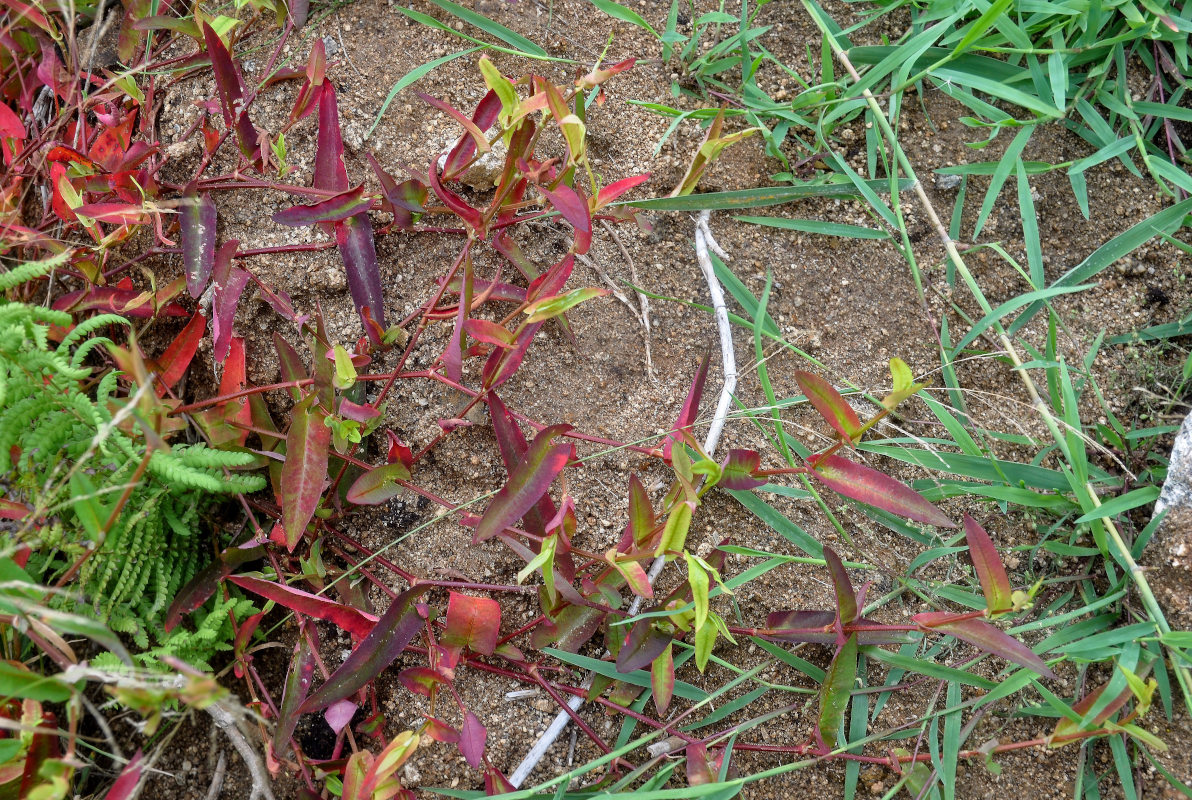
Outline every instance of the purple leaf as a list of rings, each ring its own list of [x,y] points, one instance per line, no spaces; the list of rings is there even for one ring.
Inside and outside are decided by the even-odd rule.
[[[180,237],[188,291],[193,298],[198,298],[205,288],[215,263],[215,248],[217,228],[217,216],[215,204],[209,193],[197,194],[192,185],[188,187],[183,199],[185,203],[180,206]]]
[[[235,312],[244,289],[250,278],[249,272],[241,268],[233,266],[232,259],[238,249],[238,241],[233,239],[221,246],[216,254],[213,274],[212,315],[211,325],[215,362],[222,363],[227,357],[231,342]]]
[[[857,616],[856,595],[844,566],[839,557],[830,547],[824,546],[823,551],[824,557],[834,585],[837,601],[837,610],[841,624],[846,625],[852,622]]]
[[[467,711],[460,733],[459,748],[461,753],[469,765],[474,768],[482,767],[484,760],[487,732],[484,726],[472,711]]]
[[[617,671],[623,674],[649,666],[670,644],[673,638],[668,634],[664,633],[655,628],[651,619],[643,619],[633,624],[617,656]]]
[[[963,519],[966,537],[974,567],[986,598],[987,608],[991,613],[1013,609],[1012,591],[1007,573],[987,532],[969,515],[965,514]]]
[[[570,460],[573,450],[570,444],[550,445],[554,438],[571,429],[570,425],[555,425],[542,430],[531,443],[524,457],[511,474],[507,483],[496,495],[478,524],[473,538],[474,542],[481,542],[499,533],[525,515],[549,489],[550,485]]]
[[[357,704],[347,700],[342,700],[332,704],[324,711],[324,718],[331,729],[338,735],[351,721],[358,707]]]
[[[941,527],[954,528],[958,526],[937,508],[916,492],[877,470],[834,455],[823,457],[813,457],[809,459],[810,473],[834,491],[844,496],[913,520]]]
[[[671,449],[674,444],[682,445],[681,429],[688,428],[693,424],[697,416],[709,365],[709,354],[705,353],[694,378],[673,430],[667,435],[663,447],[663,457],[669,462],[671,455]]]
[[[286,382],[293,382],[305,380],[309,377],[305,364],[294,348],[279,335],[275,330],[272,335],[274,344],[278,355],[282,380]],[[299,400],[301,395],[299,389],[295,387],[290,389],[290,393],[295,402]]]
[[[937,631],[946,633],[969,642],[984,651],[1025,667],[1047,678],[1056,679],[1055,675],[1046,665],[1043,660],[1023,644],[986,621],[970,617],[961,617],[949,612],[926,612],[913,616],[911,620],[927,631]]]
[[[361,213],[335,224],[336,241],[344,264],[349,286],[354,304],[363,321],[365,308],[376,323],[384,328],[384,311],[380,272],[375,247],[372,224],[367,213]],[[375,347],[381,345],[376,339],[374,326],[363,325]]]
[[[301,708],[301,713],[309,713],[326,707],[332,703],[350,696],[378,675],[401,654],[420,629],[423,621],[414,607],[414,601],[431,587],[425,585],[416,585],[397,596],[371,632],[317,691],[308,698]]]
[[[300,227],[329,222],[339,222],[369,209],[374,197],[366,194],[362,185],[330,197],[313,205],[298,205],[278,212],[272,215],[272,219],[279,224],[291,227]]]
[[[542,623],[534,629],[531,635],[531,645],[539,649],[552,645],[563,651],[575,653],[595,635],[605,618],[605,612],[587,606],[567,605],[555,615]]]
[[[291,424],[286,436],[287,454],[280,475],[282,521],[287,549],[291,552],[301,538],[320,500],[327,477],[328,450],[332,432],[324,423],[325,414],[312,408],[314,395],[293,408]]]
[[[833,386],[820,377],[806,371],[796,371],[795,376],[797,383],[808,399],[824,419],[834,428],[844,441],[850,443],[860,434],[861,424],[855,412]]]
[[[486,153],[491,149],[484,132],[474,121],[446,102],[432,96],[420,92],[416,95],[429,104],[446,113],[464,127],[468,135],[472,140],[473,153],[476,148]],[[449,176],[454,174],[444,171]]]
[[[760,456],[756,451],[744,449],[731,449],[726,458],[721,464],[722,474],[718,485],[727,490],[748,491],[765,485],[766,481],[752,476],[760,469]]]
[[[218,95],[226,129],[230,131],[234,126],[242,95],[242,84],[240,76],[231,57],[219,36],[205,21],[202,26],[203,36],[212,65]]]
[[[483,238],[484,230],[484,221],[480,212],[462,200],[458,195],[443,187],[438,170],[437,164],[432,162],[428,171],[428,176],[431,188],[449,210],[456,214],[463,221]]]
[[[326,82],[320,98],[318,118],[318,134],[313,182],[314,188],[338,191],[343,191],[349,189],[349,184],[343,158],[344,149],[341,134],[336,95],[331,83]]]
[[[573,188],[562,184],[553,191],[540,186],[538,189],[565,220],[573,226],[575,235],[572,251],[577,254],[586,254],[590,248],[592,237],[592,223],[587,201]]]

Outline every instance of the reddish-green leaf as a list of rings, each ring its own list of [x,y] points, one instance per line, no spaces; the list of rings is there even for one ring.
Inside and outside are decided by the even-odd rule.
[[[77,215],[102,222],[119,225],[135,225],[147,222],[149,218],[149,213],[143,205],[137,204],[108,202],[110,203],[95,203],[82,205],[74,210]]]
[[[653,508],[644,486],[636,474],[631,474],[629,485],[629,521],[627,527],[627,532],[633,545],[639,548],[647,549],[650,543],[657,524]]]
[[[726,458],[721,464],[721,477],[718,484],[722,489],[740,491],[748,491],[765,485],[766,481],[753,476],[760,468],[760,456],[756,451],[744,449],[731,449]]]
[[[665,715],[673,696],[675,681],[673,654],[673,644],[668,643],[660,656],[654,659],[651,665],[651,685],[655,707],[660,716]]]
[[[842,625],[847,625],[856,619],[858,611],[855,592],[842,562],[838,555],[829,546],[824,546],[823,553],[835,590],[838,616]]]
[[[477,144],[470,131],[461,136],[448,155],[443,167],[443,174],[447,179],[454,178],[470,162],[477,150]],[[486,132],[496,120],[501,109],[501,101],[494,91],[489,90],[477,105],[471,118],[474,129]]]
[[[837,652],[829,668],[819,693],[820,709],[817,727],[819,736],[828,750],[836,749],[838,733],[851,696],[851,692],[856,678],[858,646],[856,634],[849,636]]]
[[[194,298],[198,298],[202,293],[215,265],[215,251],[217,227],[217,216],[215,203],[209,193],[198,194],[193,187],[188,187],[179,210],[180,238],[188,292]]]
[[[432,717],[425,718],[425,729],[424,734],[435,741],[446,743],[455,743],[459,741],[459,732],[445,723]]]
[[[510,348],[515,346],[516,338],[512,332],[497,323],[488,320],[474,319],[467,319],[464,326],[468,335],[479,341],[494,345],[501,348]]]
[[[957,525],[933,505],[913,490],[877,470],[834,455],[823,457],[812,457],[809,461],[811,474],[839,494],[913,520],[941,527],[953,528]]]
[[[460,739],[458,745],[461,753],[469,765],[474,768],[480,768],[484,763],[484,757],[487,733],[486,729],[473,712],[467,711],[460,732]]]
[[[327,477],[328,450],[332,432],[324,423],[325,415],[313,407],[313,397],[293,407],[291,424],[286,437],[286,460],[282,467],[280,477],[282,520],[287,550],[292,551],[301,538],[320,500]]]
[[[610,549],[606,554],[606,559],[621,575],[635,595],[645,598],[654,598],[653,588],[646,572],[640,562],[633,560],[617,560],[617,549]]]
[[[242,97],[242,85],[241,78],[231,57],[219,36],[205,21],[202,26],[202,33],[213,68],[215,82],[226,129],[233,130]]]
[[[274,751],[284,756],[290,747],[290,741],[297,724],[299,715],[298,710],[306,698],[313,680],[316,662],[309,638],[305,635],[298,635],[283,691],[278,721],[273,740]]]
[[[135,796],[136,789],[140,780],[144,765],[142,751],[138,749],[106,794],[104,800],[129,800]]]
[[[500,606],[496,601],[490,598],[467,596],[452,591],[449,596],[449,602],[446,621],[446,628],[440,639],[441,644],[448,646],[466,648],[484,655],[491,655],[495,648],[499,634],[501,613]]]
[[[294,348],[280,336],[275,330],[272,335],[280,366],[282,380],[288,382],[305,380],[309,377],[304,363]],[[290,388],[290,394],[296,403],[301,395],[298,387]]]
[[[1013,608],[1012,591],[1007,573],[987,532],[969,515],[965,514],[963,519],[966,538],[975,569],[987,602],[987,607],[990,612],[1006,611]]]
[[[238,575],[229,577],[229,581],[247,590],[301,614],[330,622],[359,638],[367,636],[377,622],[377,618],[358,609],[279,583],[249,576]]]
[[[804,371],[797,371],[794,376],[800,387],[808,399],[825,420],[835,429],[846,442],[850,442],[860,434],[861,424],[855,412],[831,384],[814,374]]]
[[[406,689],[415,694],[429,698],[434,696],[439,686],[447,682],[447,676],[441,671],[431,667],[413,667],[402,670],[398,675],[398,680]],[[453,741],[457,740],[458,736]]]
[[[157,361],[162,370],[159,376],[156,391],[158,397],[163,396],[168,388],[172,388],[186,372],[206,331],[206,318],[197,312]]]
[[[377,505],[385,502],[399,494],[402,488],[398,482],[410,480],[411,474],[405,464],[399,461],[374,468],[360,475],[353,483],[346,494],[347,501],[356,505]]]
[[[373,199],[372,195],[366,195],[364,186],[360,185],[312,205],[299,205],[274,213],[271,218],[279,224],[291,227],[302,227],[321,223],[342,221],[357,214],[368,210],[371,206]]]
[[[914,616],[912,620],[926,630],[943,632],[969,642],[984,651],[1025,667],[1045,677],[1055,679],[1055,675],[1046,665],[1043,660],[1023,644],[986,621],[975,618],[964,618],[948,612],[926,612]]]
[[[315,712],[349,696],[361,688],[397,659],[421,628],[422,620],[414,606],[415,600],[431,587],[425,585],[416,585],[397,596],[371,632],[317,691],[301,707],[301,713]]]
[[[554,191],[542,187],[537,187],[555,209],[574,229],[575,234],[572,249],[576,254],[586,254],[590,248],[592,237],[592,222],[587,202],[577,190],[562,183]]]
[[[435,193],[447,208],[454,213],[471,228],[478,233],[482,233],[484,225],[483,218],[480,212],[465,202],[460,197],[443,186],[440,177],[436,163],[432,163],[429,168],[428,175],[431,187]]]
[[[667,435],[663,447],[663,456],[668,462],[671,458],[671,452],[673,444],[681,444],[682,440],[681,429],[690,429],[697,416],[704,386],[708,372],[710,353],[705,353],[682,407],[673,431]]]
[[[523,458],[511,474],[508,482],[496,495],[477,526],[473,541],[481,542],[499,533],[525,515],[548,490],[551,484],[570,459],[572,451],[571,444],[551,445],[553,439],[571,428],[567,425],[555,425],[542,430],[535,438]]]
[[[806,642],[828,644],[834,644],[837,638],[835,633],[836,613],[825,610],[776,611],[768,615],[766,628],[758,632],[761,637],[769,640],[796,643]],[[897,644],[906,642],[908,637],[904,632],[887,630],[883,624],[861,617],[844,627],[845,632],[856,635],[860,645],[887,644]]]
[[[476,149],[486,153],[490,150],[490,146],[484,133],[474,121],[446,102],[432,96],[420,92],[416,95],[429,104],[448,114],[465,129],[471,138]]]
[[[579,288],[562,295],[543,298],[529,305],[524,311],[528,316],[526,321],[531,324],[545,321],[559,316],[574,307],[590,299],[605,296],[609,294],[608,290],[597,288]]]
[[[531,635],[531,645],[539,649],[552,645],[566,652],[576,652],[593,637],[599,629],[606,616],[605,612],[586,606],[567,605],[552,618],[545,621],[534,629]]]

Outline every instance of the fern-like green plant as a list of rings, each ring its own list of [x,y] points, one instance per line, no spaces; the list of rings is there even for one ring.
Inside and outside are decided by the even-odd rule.
[[[0,475],[7,474],[8,494],[33,508],[15,539],[35,551],[29,565],[45,583],[74,578],[91,611],[116,631],[129,634],[142,650],[150,648],[151,637],[159,644],[142,659],[147,665],[163,654],[186,656],[203,665],[231,633],[218,623],[230,611],[246,611],[233,602],[195,633],[162,634],[160,625],[170,601],[207,560],[213,543],[201,533],[200,515],[223,496],[260,490],[266,483],[260,475],[231,472],[253,464],[251,453],[214,450],[203,444],[178,444],[149,448],[136,400],[151,388],[132,385],[127,395],[120,391],[121,373],[112,370],[97,376],[87,364],[88,354],[113,342],[101,331],[129,325],[124,317],[105,313],[80,322],[55,346],[50,339],[51,326],[70,327],[71,315],[28,304],[0,300]],[[0,291],[49,272],[61,258],[23,265],[0,276]]]

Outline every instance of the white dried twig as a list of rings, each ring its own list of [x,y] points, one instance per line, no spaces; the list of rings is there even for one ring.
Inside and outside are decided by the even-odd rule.
[[[644,329],[645,352],[647,367],[647,375],[650,379],[654,380],[651,346],[652,323],[650,317],[650,307],[648,297],[640,290],[636,292],[639,301],[640,311],[640,320]],[[634,262],[628,250],[617,234],[614,227],[606,220],[601,219],[601,223],[617,245],[628,265],[632,283],[636,287],[641,285]]]
[[[217,800],[222,790],[225,778],[226,768],[226,756],[225,752],[220,750],[212,781],[206,796],[205,800]]]
[[[715,413],[704,444],[704,450],[710,456],[714,454],[723,430],[737,382],[736,362],[725,298],[708,253],[710,249],[726,262],[730,259],[717,243],[708,226],[710,212],[706,210],[701,212],[696,222],[695,239],[696,255],[711,297],[719,336],[724,376],[724,382]],[[515,788],[521,786],[570,722],[570,714],[565,710],[561,710],[508,779]],[[665,566],[665,557],[659,556],[652,564],[647,574],[652,584]],[[567,700],[572,712],[577,711],[584,701],[582,695],[574,695]],[[641,607],[641,597],[635,596],[628,610],[629,617],[635,615]],[[586,689],[592,684],[593,675],[589,674],[582,686]],[[648,309],[643,296],[643,313]]]
[[[215,724],[228,738],[239,753],[249,772],[252,784],[247,800],[256,800],[259,796],[269,800],[276,800],[271,788],[270,778],[259,756],[237,724],[236,717],[228,707],[218,701],[203,709],[211,716]]]

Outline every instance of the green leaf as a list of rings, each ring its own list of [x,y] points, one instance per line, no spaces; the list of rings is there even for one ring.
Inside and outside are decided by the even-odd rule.
[[[631,9],[608,0],[591,0],[592,4],[604,13],[612,17],[635,25],[648,32],[656,38],[662,39],[655,29],[640,15]]]
[[[858,649],[856,633],[850,635],[837,652],[829,668],[819,693],[820,709],[817,726],[821,738],[828,749],[833,750],[837,747],[838,735],[851,695],[851,691],[856,678]]]
[[[443,10],[463,20],[527,55],[534,57],[547,58],[548,54],[543,48],[521,35],[471,10],[449,0],[429,0]]]
[[[371,469],[359,476],[347,491],[346,496],[347,501],[356,505],[379,505],[398,495],[403,490],[397,481],[408,481],[411,476],[409,469],[402,463],[396,462]]]
[[[831,184],[813,184],[760,188],[744,190],[686,195],[682,197],[666,197],[641,200],[622,201],[611,205],[627,205],[637,208],[674,211],[689,211],[749,208],[776,205],[808,197],[854,197],[859,193],[852,183],[835,183]],[[879,193],[889,191],[890,184],[888,180],[866,181],[871,190]],[[908,179],[900,179],[899,191],[905,191],[913,185]]]
[[[1078,518],[1074,524],[1084,523],[1099,519],[1114,517],[1133,509],[1154,502],[1160,494],[1160,487],[1151,485],[1139,488],[1114,498]]]
[[[692,591],[695,605],[695,621],[694,626],[697,631],[705,626],[708,619],[709,607],[709,576],[697,559],[691,554],[684,550],[684,556],[688,571],[688,581]]]
[[[795,231],[848,238],[878,240],[890,238],[890,234],[883,230],[862,226],[813,220],[773,217],[747,216],[735,216],[736,221]]]

